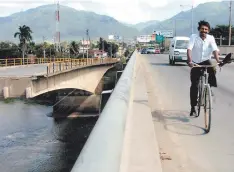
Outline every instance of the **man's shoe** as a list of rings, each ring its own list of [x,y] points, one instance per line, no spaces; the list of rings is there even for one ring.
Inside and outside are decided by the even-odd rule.
[[[197,117],[197,113],[195,109],[195,107],[192,107],[190,112],[190,116],[194,116]]]

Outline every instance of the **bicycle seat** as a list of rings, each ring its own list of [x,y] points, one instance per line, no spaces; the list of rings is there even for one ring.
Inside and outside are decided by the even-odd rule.
[[[223,66],[228,63],[230,63],[234,61],[234,54],[232,53],[227,54],[226,56],[219,65],[219,66]]]

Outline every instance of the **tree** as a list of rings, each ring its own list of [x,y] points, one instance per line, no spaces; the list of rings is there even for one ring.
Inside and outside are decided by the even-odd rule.
[[[75,55],[76,57],[79,53],[79,45],[74,41],[73,40],[70,44],[70,51],[71,55]]]
[[[112,55],[116,56],[115,55],[118,51],[119,46],[116,44],[112,42],[108,42],[102,38],[101,37],[98,43],[99,50],[103,50],[103,46],[104,47],[104,51],[108,53],[108,57],[109,56],[111,55],[111,51],[112,51]]]
[[[124,52],[124,56],[127,57],[128,57],[129,53],[130,54],[129,50],[127,50]]]
[[[18,37],[20,42],[20,46],[22,50],[23,62],[24,64],[24,60],[25,52],[27,48],[27,42],[30,42],[32,40],[32,36],[31,35],[32,31],[31,31],[30,27],[29,27],[25,25],[19,27],[19,32],[17,32],[14,34],[14,38]]]
[[[214,28],[211,28],[210,33],[212,35],[217,39],[221,37],[223,38],[222,43],[224,45],[228,45],[229,35],[229,26],[227,25],[218,25]],[[233,40],[234,32],[234,28],[232,26],[231,32],[232,30],[231,36],[232,34],[232,40]],[[221,41],[217,41],[218,46],[220,42]],[[233,41],[231,42],[233,43]]]
[[[31,42],[28,44],[28,48],[30,52],[30,53],[34,54],[35,52],[36,46],[35,42]]]
[[[114,43],[109,43],[112,44],[112,49],[111,47],[112,51],[112,53],[115,57],[115,55],[118,51],[119,47],[118,45]],[[110,44],[110,46],[111,46],[111,45]]]
[[[223,37],[227,37],[229,34],[229,27],[225,25],[218,25],[214,28],[211,28],[210,33],[212,35],[217,38],[221,36]]]
[[[19,57],[19,54],[20,52],[17,45],[11,42],[0,42],[0,59],[11,58],[15,58]]]

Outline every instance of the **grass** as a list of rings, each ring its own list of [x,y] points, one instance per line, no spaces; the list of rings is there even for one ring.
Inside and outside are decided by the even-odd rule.
[[[7,104],[14,103],[16,99],[12,98],[6,98],[8,99],[4,99],[3,102]]]

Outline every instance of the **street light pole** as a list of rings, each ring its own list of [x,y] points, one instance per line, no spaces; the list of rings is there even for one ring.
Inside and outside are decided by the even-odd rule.
[[[177,21],[175,18],[174,23],[174,36],[176,36],[176,26],[177,28],[176,23],[177,25],[176,21]]]
[[[231,14],[232,6],[232,1],[230,0],[230,4],[229,11],[230,9],[229,14],[229,47],[231,44],[231,39],[232,35],[231,37],[232,32],[231,34],[232,30],[231,21],[231,16],[232,12]]]
[[[43,50],[44,60],[45,58],[45,37],[43,35]]]
[[[88,62],[88,40],[89,34],[89,30],[87,28],[86,32],[87,40],[86,38],[87,42],[86,40],[87,46],[87,64]]]
[[[181,7],[186,6],[190,6],[191,8],[191,34],[193,34],[193,30],[194,18],[194,6],[193,3],[191,7],[191,5],[180,5]]]
[[[190,34],[193,34],[193,30],[194,26],[193,28],[194,20],[194,15],[193,14],[194,10],[194,6],[192,4],[192,10],[191,11],[192,15],[191,13],[192,17],[191,22],[192,22],[191,25],[192,29],[191,27],[191,31],[192,33]]]
[[[84,59],[84,37],[83,40],[83,44],[82,42],[83,52],[83,61]]]

